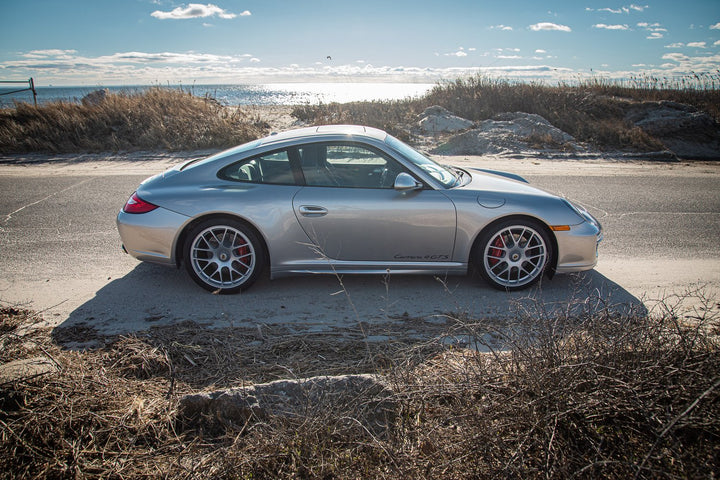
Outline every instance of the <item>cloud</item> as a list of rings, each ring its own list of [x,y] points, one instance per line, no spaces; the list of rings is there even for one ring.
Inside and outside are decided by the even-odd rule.
[[[554,62],[544,49],[536,49],[534,56],[524,56],[525,61],[537,64],[526,65],[515,48],[507,47],[494,50],[485,54],[494,57],[492,66],[421,67],[394,65],[379,66],[355,61],[330,65],[319,62],[307,64],[299,63],[279,66],[269,65],[248,53],[232,55],[224,55],[192,51],[184,52],[154,52],[132,51],[116,52],[101,56],[84,56],[73,50],[49,49],[18,52],[13,60],[0,62],[0,78],[28,78],[41,71],[44,81],[59,85],[162,84],[166,82],[226,83],[244,82],[267,83],[291,81],[324,82],[345,81],[349,78],[357,78],[361,81],[404,82],[434,82],[479,74],[507,78],[549,81],[566,81],[589,75],[603,75],[610,79],[621,79],[642,73],[659,77],[688,75],[692,72],[714,72],[720,64],[720,55],[711,50],[666,51],[661,65],[639,64],[626,71],[608,71],[606,66],[591,73],[584,69],[578,70],[557,65],[542,64],[543,59]],[[469,59],[480,56],[479,51],[470,55],[470,48],[458,48],[451,54],[467,53]],[[467,59],[456,62],[467,63]]]
[[[463,57],[469,56],[468,55],[465,51],[465,47],[459,47],[457,51],[443,54],[444,56]],[[468,50],[470,51],[474,51],[476,49],[472,48]],[[437,52],[435,56],[438,56]]]
[[[593,28],[601,29],[614,30],[628,30],[629,28],[630,27],[626,24],[621,24],[623,25],[617,24],[613,25],[601,24],[596,24],[592,26],[594,27]]]
[[[651,24],[647,22],[638,22],[637,26],[644,29],[651,34],[645,38],[650,39],[659,39],[664,37],[664,33],[668,31],[659,23],[653,23]]]
[[[504,25],[502,24],[498,24],[500,25],[491,26],[490,29],[496,29],[504,31],[511,31],[514,29],[510,26]]]
[[[586,11],[591,11],[606,12],[614,14],[628,14],[634,11],[641,12],[650,7],[647,5],[640,5],[630,4],[632,5],[625,6],[615,9],[607,7],[603,8],[595,9],[588,7],[585,8]]]
[[[191,3],[186,7],[177,7],[171,11],[167,12],[158,10],[151,13],[151,16],[160,19],[180,19],[203,18],[216,16],[222,19],[231,19],[236,17],[236,14],[227,12],[227,11],[213,4],[206,4],[208,5]],[[250,11],[245,11],[240,15],[243,16],[250,15]]]
[[[53,57],[73,55],[78,52],[74,50],[48,49],[43,50],[33,50],[22,55],[27,58],[36,58]]]
[[[637,23],[638,28],[639,27],[644,28],[651,31],[660,31],[665,32],[668,30],[664,28],[663,28],[661,24],[659,23],[653,23],[651,24],[647,22],[641,22]]]
[[[307,65],[299,64],[279,66],[264,65],[260,59],[249,54],[221,55],[198,52],[152,52],[128,51],[93,57],[80,55],[76,51],[58,50],[19,51],[15,60],[0,62],[0,73],[5,72],[4,77],[22,78],[31,76],[32,72],[41,72],[44,80],[57,85],[80,85],[149,84],[170,82],[223,83],[236,82],[239,78],[251,82],[278,82],[302,79],[306,81],[346,81],[350,76],[369,81],[397,82],[421,81],[430,83],[446,79],[483,74],[523,78],[553,80],[567,78],[574,74],[574,70],[564,67],[541,65],[495,65],[491,67],[466,66],[446,67],[418,67],[393,65],[377,66],[367,63],[352,62],[348,64],[328,65],[321,62]],[[509,52],[508,57],[512,57],[513,48],[501,49]],[[453,52],[471,52],[467,47]]]
[[[706,48],[706,42],[689,42],[688,44],[687,42],[687,47],[702,48]]]
[[[547,22],[541,22],[529,26],[529,28],[534,31],[557,31],[570,32],[572,31],[569,26],[563,25]]]
[[[716,70],[720,60],[720,54],[691,56],[675,52],[663,55],[662,59],[671,61],[676,63],[669,63],[663,65],[667,73],[677,75],[683,75],[694,74],[694,72],[708,72]]]
[[[669,54],[664,54],[661,58],[665,60],[671,60],[677,62],[683,62],[689,60],[689,58],[691,58],[684,54],[680,53],[667,53]]]
[[[685,46],[685,44],[681,42],[676,42],[665,46],[665,48],[681,48]]]
[[[715,24],[710,26],[709,28],[712,29],[716,29],[720,30],[720,22],[719,22]]]
[[[715,46],[720,46],[720,40],[716,41],[712,44]]]

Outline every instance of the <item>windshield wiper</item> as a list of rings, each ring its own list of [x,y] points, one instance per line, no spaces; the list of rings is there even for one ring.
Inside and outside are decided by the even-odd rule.
[[[460,185],[462,182],[465,173],[463,170],[453,166],[446,166],[446,167],[455,177],[456,181],[456,185]]]

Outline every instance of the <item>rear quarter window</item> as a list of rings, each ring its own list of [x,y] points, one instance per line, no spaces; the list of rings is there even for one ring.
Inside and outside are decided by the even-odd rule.
[[[295,184],[294,178],[287,151],[283,150],[253,157],[231,164],[225,167],[218,172],[218,177],[225,180],[250,183],[291,185]]]

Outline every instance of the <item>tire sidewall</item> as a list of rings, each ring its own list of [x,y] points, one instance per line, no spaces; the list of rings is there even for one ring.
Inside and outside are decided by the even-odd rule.
[[[478,241],[473,252],[473,265],[483,279],[495,289],[506,291],[512,291],[521,290],[529,287],[540,281],[551,263],[552,251],[550,239],[545,227],[539,222],[534,220],[523,218],[511,218],[497,222],[483,232]],[[545,253],[544,265],[539,273],[531,280],[525,284],[507,286],[496,281],[487,270],[485,265],[484,256],[490,241],[501,231],[514,226],[522,226],[531,228],[539,235],[544,243]]]
[[[214,293],[225,294],[233,294],[244,290],[250,287],[257,279],[264,267],[265,263],[265,256],[262,245],[254,231],[243,223],[237,220],[226,218],[215,218],[200,222],[191,229],[186,237],[183,249],[183,255],[185,267],[191,278],[200,286],[205,289]],[[193,266],[192,255],[192,247],[198,236],[207,229],[213,227],[227,227],[235,229],[241,232],[250,243],[254,251],[255,258],[253,269],[243,282],[239,285],[229,288],[218,287],[207,283],[198,275]]]

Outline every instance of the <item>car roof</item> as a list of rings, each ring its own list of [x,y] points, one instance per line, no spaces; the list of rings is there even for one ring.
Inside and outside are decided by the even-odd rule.
[[[387,137],[387,133],[381,130],[371,127],[356,125],[322,125],[291,130],[279,133],[274,133],[266,137],[259,140],[258,146],[270,145],[275,143],[293,140],[318,138],[323,137],[363,137],[376,139],[382,141]]]

